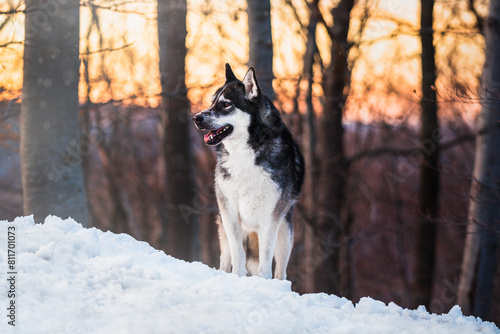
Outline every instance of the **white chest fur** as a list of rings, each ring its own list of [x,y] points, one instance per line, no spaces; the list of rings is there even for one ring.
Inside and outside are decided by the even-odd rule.
[[[245,143],[241,143],[236,147],[228,147],[229,155],[223,157],[219,163],[227,172],[227,175],[221,174],[216,175],[216,182],[219,189],[227,200],[228,204],[230,210],[235,210],[240,219],[243,228],[249,231],[256,231],[262,223],[267,224],[271,222],[265,221],[273,218],[273,212],[280,197],[280,193],[277,185],[272,179],[269,173],[263,168],[255,164],[255,152]]]

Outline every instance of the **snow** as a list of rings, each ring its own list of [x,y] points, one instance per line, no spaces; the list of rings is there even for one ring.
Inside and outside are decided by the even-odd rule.
[[[386,304],[370,298],[363,298],[355,305],[347,299],[321,293],[301,295],[291,291],[291,285],[289,281],[267,280],[256,277],[239,277],[210,268],[198,262],[189,263],[173,258],[128,235],[101,231],[95,228],[84,228],[71,219],[64,220],[50,215],[43,224],[34,224],[32,217],[18,217],[14,222],[0,221],[0,270],[5,276],[0,282],[1,299],[0,333],[347,333],[500,333],[495,325],[470,316],[463,316],[458,305],[444,315],[429,314],[423,306],[415,310],[404,309],[393,303]],[[8,227],[15,227],[15,285],[11,286],[7,257],[8,241]],[[8,324],[10,320],[7,308],[13,299],[15,304],[15,327]],[[7,292],[14,287],[15,298],[7,298]]]

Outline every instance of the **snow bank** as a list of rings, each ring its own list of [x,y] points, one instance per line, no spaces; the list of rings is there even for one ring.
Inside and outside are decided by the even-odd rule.
[[[289,281],[264,280],[256,277],[241,278],[212,269],[200,263],[188,263],[171,257],[128,235],[101,231],[95,228],[87,229],[70,219],[64,220],[53,216],[47,218],[44,225],[34,225],[32,217],[19,217],[13,222],[0,221],[0,270],[4,275],[0,283],[2,311],[0,333],[274,333],[454,333],[500,333],[496,325],[463,315],[457,306],[445,315],[428,314],[424,308],[414,310],[404,309],[392,303],[388,305],[370,298],[364,298],[355,305],[347,299],[325,294],[309,294],[301,296],[291,291]],[[9,275],[7,248],[15,243],[16,256],[13,275]],[[9,306],[13,299],[15,307],[15,327],[8,324]],[[9,229],[15,226],[15,241],[12,233],[8,241]],[[14,288],[15,298],[5,298]]]

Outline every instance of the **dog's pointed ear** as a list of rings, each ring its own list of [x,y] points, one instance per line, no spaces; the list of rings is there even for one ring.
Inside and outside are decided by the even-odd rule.
[[[230,65],[227,63],[226,62],[225,69],[226,82],[229,82],[238,80],[234,74],[232,70]]]
[[[257,97],[261,94],[261,89],[257,81],[255,70],[252,66],[247,72],[242,82],[243,82],[245,89],[245,95],[246,99],[251,100],[255,99]]]

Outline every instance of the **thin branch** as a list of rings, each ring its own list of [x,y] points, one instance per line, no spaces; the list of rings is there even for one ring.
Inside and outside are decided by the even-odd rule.
[[[336,43],[337,46],[339,46],[339,49],[346,61],[348,57],[348,52],[351,45],[348,45],[339,41],[338,33],[335,31],[341,29],[334,29],[334,26],[330,26],[327,24],[325,19],[319,8],[319,0],[313,0],[312,3],[307,2],[311,12],[311,15],[314,15],[318,21],[320,23],[324,26],[328,34],[332,41],[332,43]],[[332,13],[336,9],[339,7],[332,9]],[[339,2],[338,6],[342,3]],[[337,24],[335,21],[333,24]],[[349,9],[349,13],[351,12]]]
[[[390,147],[382,147],[384,148],[370,149],[359,152],[346,159],[348,166],[364,158],[376,158],[383,155],[404,156],[408,156],[416,152],[420,152],[422,148],[416,147],[408,149],[401,149]],[[447,142],[443,143],[439,145],[440,150],[444,151],[445,150],[450,149],[462,143],[467,142],[474,141],[477,135],[484,134],[488,129],[484,128],[486,129],[482,129],[476,133],[466,134],[455,138]]]
[[[479,131],[477,132],[479,133],[471,133],[462,135],[451,140],[447,142],[440,144],[439,148],[443,151],[449,149],[450,149],[465,142],[471,142],[475,140],[477,136],[482,134],[486,132],[486,131],[487,130],[483,129]]]
[[[436,94],[436,98],[434,99],[425,98],[415,90],[413,92],[419,100],[425,100],[434,102],[439,103],[456,103],[479,104],[484,107],[484,103],[500,103],[500,94],[496,91],[490,91],[487,87],[481,86],[474,91],[472,91],[469,87],[468,92],[464,91],[460,91],[458,88],[454,91],[447,89],[444,96],[439,90],[434,87],[432,87]]]
[[[125,9],[119,8],[130,4],[139,3],[139,1],[125,1],[121,3],[117,3],[110,5],[107,6],[96,4],[91,1],[81,2],[81,6],[84,6],[94,8],[111,11],[113,12],[125,14],[133,14],[142,16],[149,20],[156,20],[156,13],[149,13],[152,15],[154,14],[154,17],[149,17],[147,13],[135,10]]]
[[[363,151],[357,153],[346,159],[347,166],[349,166],[360,160],[364,158],[376,158],[383,155],[404,156],[408,156],[415,151],[419,151],[419,148],[405,149],[401,149],[390,147],[386,147],[384,148],[370,149]]]
[[[289,6],[291,9],[297,22],[299,23],[301,30],[303,33],[306,32],[306,28],[302,22],[299,15],[298,14],[297,9],[293,4],[291,0],[285,0],[285,4]]]
[[[8,42],[4,44],[0,44],[0,48],[4,48],[9,46],[13,44],[22,45],[25,43],[22,41],[10,41],[12,42]]]
[[[25,10],[23,10],[17,9],[21,6],[16,7],[18,8],[13,9],[6,11],[0,11],[0,15],[10,15],[20,13],[25,13]]]
[[[125,49],[133,45],[135,43],[129,43],[117,48],[107,48],[99,50],[92,51],[88,51],[83,53],[80,53],[80,56],[84,56],[101,53],[107,52],[111,52],[118,51]]]
[[[388,14],[382,11],[371,11],[369,19],[372,20],[378,20],[389,21],[394,23],[399,27],[405,27],[411,30],[418,31],[421,29],[419,27],[414,25],[410,22],[403,19],[398,18]]]

